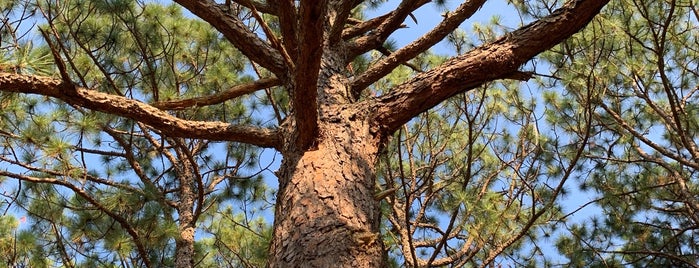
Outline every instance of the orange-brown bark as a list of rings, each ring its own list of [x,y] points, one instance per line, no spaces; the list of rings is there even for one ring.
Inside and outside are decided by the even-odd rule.
[[[380,213],[378,201],[374,200],[375,163],[378,152],[379,139],[369,132],[367,122],[358,118],[354,121],[348,119],[354,111],[349,111],[341,115],[346,121],[338,124],[321,124],[322,139],[315,150],[285,156],[283,166],[279,173],[280,179],[280,190],[277,200],[274,234],[270,252],[270,267],[384,267],[385,258],[382,241],[378,230]]]

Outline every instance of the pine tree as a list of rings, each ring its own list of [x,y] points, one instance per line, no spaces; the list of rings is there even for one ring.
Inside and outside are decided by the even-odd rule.
[[[537,105],[522,99],[516,80],[527,80],[533,75],[519,67],[582,29],[608,1],[572,0],[531,23],[465,51],[456,29],[486,2],[469,0],[443,15],[439,25],[407,46],[395,49],[385,45],[406,20],[430,1],[405,0],[385,15],[364,20],[362,10],[383,1],[229,1],[225,3],[180,0],[174,5],[132,3],[128,1],[69,1],[6,5],[3,43],[5,59],[31,59],[39,62],[4,60],[0,80],[3,102],[2,127],[4,176],[17,182],[17,195],[10,198],[29,215],[52,262],[64,265],[177,266],[212,265],[290,267],[384,267],[390,259],[410,266],[488,264],[502,254],[513,255],[531,235],[531,227],[542,225],[557,214],[556,200],[582,152],[574,143],[560,150],[560,139],[539,134],[533,110]],[[273,226],[266,226],[257,211],[269,205],[270,193],[259,175],[246,167],[256,167],[262,148],[272,148],[281,154]],[[443,39],[451,39],[460,55],[437,59],[427,50]],[[21,38],[19,24],[39,18],[38,37]],[[504,129],[496,125],[495,117],[518,123],[520,129]],[[27,49],[40,40],[46,45],[36,49]],[[452,218],[440,226],[440,215]],[[238,213],[233,204],[247,208]],[[577,143],[586,144],[585,135]]]

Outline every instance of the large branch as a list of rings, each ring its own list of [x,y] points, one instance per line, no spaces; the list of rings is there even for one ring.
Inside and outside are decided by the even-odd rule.
[[[195,15],[210,24],[215,28],[240,51],[251,60],[259,64],[279,77],[286,77],[286,68],[280,52],[261,39],[254,33],[249,30],[238,18],[231,15],[221,6],[212,1],[182,0],[174,0],[179,4],[187,9]]]
[[[440,24],[417,40],[398,50],[374,64],[366,71],[359,76],[351,85],[351,91],[354,97],[358,98],[362,90],[371,84],[389,73],[399,65],[413,58],[431,47],[440,41],[460,25],[464,21],[475,13],[485,2],[485,0],[469,0],[460,5],[454,12],[449,14]]]
[[[177,137],[208,139],[210,140],[242,142],[263,147],[280,148],[281,142],[277,130],[248,126],[239,126],[221,122],[209,122],[185,120],[171,115],[166,112],[142,102],[120,96],[113,95],[78,87],[60,80],[48,77],[32,76],[4,73],[0,73],[0,91],[34,94],[57,98],[69,104],[78,106],[93,110],[121,116],[145,123],[167,135]]]
[[[303,44],[298,50],[297,64],[293,76],[294,85],[292,95],[292,102],[299,135],[298,136],[297,145],[305,149],[310,147],[317,136],[318,130],[317,120],[318,116],[318,93],[317,89],[320,66],[323,50],[323,46],[325,15],[327,11],[327,0],[322,1],[301,1],[299,11],[301,18],[299,28],[299,43]]]
[[[541,52],[545,51],[568,38],[586,26],[609,0],[572,0],[548,16],[508,34],[493,42],[477,48],[463,55],[458,56],[427,72],[422,73],[405,83],[398,86],[389,93],[371,101],[375,112],[373,121],[378,130],[391,133],[415,116],[433,107],[451,96],[477,87],[488,81],[510,77],[517,72],[520,66]]]

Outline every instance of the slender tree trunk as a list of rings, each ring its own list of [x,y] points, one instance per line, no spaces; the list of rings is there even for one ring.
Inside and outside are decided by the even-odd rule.
[[[368,123],[359,117],[360,109],[345,109],[336,107],[336,114],[325,118],[327,122],[320,122],[319,129],[321,134],[316,146],[307,151],[286,153],[282,167],[279,172],[280,186],[277,203],[273,240],[271,244],[269,267],[385,267],[385,256],[378,228],[380,219],[379,202],[374,200],[375,164],[380,142],[369,130]]]
[[[175,267],[180,268],[187,268],[194,267],[194,239],[195,231],[194,224],[192,224],[190,218],[190,223],[184,224],[179,224],[179,238],[176,242]],[[190,214],[184,217],[191,217],[191,212],[186,214]],[[180,214],[180,219],[181,221],[184,215]]]
[[[178,226],[179,237],[176,241],[175,268],[189,268],[194,267],[194,239],[195,231],[192,212],[191,208],[193,203],[193,199],[187,200],[183,198],[178,209],[179,217],[180,222]]]
[[[195,177],[186,161],[182,161],[182,166],[178,168],[181,172],[178,176],[180,185],[180,201],[177,208],[179,219],[178,230],[179,236],[176,240],[175,257],[175,268],[189,268],[194,267],[194,240],[195,232],[194,209],[195,195],[193,186]]]

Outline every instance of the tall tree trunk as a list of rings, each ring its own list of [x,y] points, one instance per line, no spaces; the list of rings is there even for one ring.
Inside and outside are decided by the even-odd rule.
[[[269,267],[385,267],[385,256],[381,239],[379,235],[379,202],[374,200],[375,164],[380,143],[376,135],[370,134],[368,122],[357,115],[364,111],[357,107],[349,108],[335,107],[335,115],[325,117],[319,124],[320,136],[316,145],[309,150],[295,153],[292,147],[288,149],[279,173],[280,185],[276,209],[274,234],[270,250]]]

